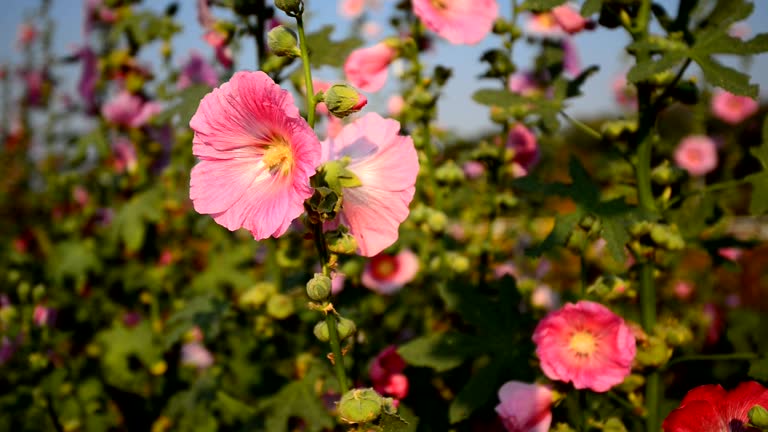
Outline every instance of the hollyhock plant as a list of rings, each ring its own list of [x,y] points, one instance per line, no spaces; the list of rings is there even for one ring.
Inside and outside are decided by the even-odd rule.
[[[529,129],[522,124],[516,124],[510,131],[507,140],[506,147],[514,152],[513,163],[522,167],[521,173],[525,175],[537,164],[540,156],[540,152],[536,137]]]
[[[601,304],[589,301],[579,301],[577,304],[569,303],[559,310],[551,312],[538,323],[533,335],[533,339],[543,372],[550,379],[573,383],[576,389],[590,389],[596,392],[604,392],[623,381],[631,372],[631,366],[636,353],[636,340],[630,328],[623,319]]]
[[[740,432],[755,431],[759,429],[747,427],[749,410],[756,405],[768,409],[768,390],[756,381],[750,381],[739,384],[734,390],[726,391],[721,385],[703,385],[690,390],[683,399],[679,407],[671,412],[664,421],[662,425],[664,432]]]
[[[498,392],[499,404],[494,408],[508,432],[548,432],[552,419],[551,407],[553,400],[553,393],[548,387],[534,383],[530,384],[518,381],[508,381],[502,385]]]
[[[366,287],[380,294],[390,295],[399,291],[408,283],[414,279],[419,270],[419,262],[418,258],[412,251],[405,249],[394,255],[382,253],[371,258],[366,265],[361,280],[362,284]]]
[[[712,139],[706,136],[700,135],[691,135],[682,140],[675,151],[674,156],[675,161],[678,166],[688,171],[691,176],[703,176],[713,171],[718,166],[718,159],[716,145]]]
[[[195,84],[203,84],[214,88],[218,83],[218,75],[214,67],[209,63],[205,59],[199,52],[193,50],[189,55],[189,57],[182,67],[177,83],[177,88],[181,90]]]
[[[756,113],[759,108],[759,103],[755,100],[749,97],[736,95],[724,90],[716,90],[711,99],[711,109],[713,114],[722,121],[733,125],[738,124]]]
[[[358,177],[362,185],[358,187],[344,188],[342,209],[335,222],[347,226],[357,242],[357,252],[364,256],[374,256],[397,240],[399,225],[408,217],[410,204],[415,191],[415,184],[419,168],[418,157],[411,138],[399,135],[400,125],[397,121],[383,118],[375,113],[369,113],[347,125],[337,135],[322,142],[322,162],[349,158],[348,169]]]
[[[294,219],[303,213],[303,202],[313,194],[308,181],[319,162],[320,144],[316,136],[305,120],[301,118],[290,93],[282,89],[266,74],[260,72],[238,72],[228,81],[204,97],[190,122],[190,127],[194,130],[193,153],[201,161],[192,169],[190,181],[190,197],[197,212],[211,215],[217,223],[233,231],[240,228],[248,229],[257,240],[282,235]]]
[[[344,66],[344,71],[351,84],[364,91],[371,92],[377,92],[385,85],[388,73],[388,67],[397,56],[397,50],[389,43],[385,41],[367,48],[363,48],[352,51],[346,60]]]
[[[499,12],[496,0],[455,0],[451,1],[413,0],[413,11],[421,20],[427,28],[453,44],[467,44],[471,45],[479,43],[491,30]]]
[[[159,103],[145,100],[141,97],[125,90],[122,90],[116,95],[102,106],[101,113],[104,118],[110,122],[121,126],[137,128],[144,126],[153,116],[159,113],[162,109]]]
[[[406,367],[406,363],[397,352],[397,347],[392,344],[379,353],[372,362],[369,368],[369,375],[372,381],[374,389],[381,394],[393,397],[397,399],[401,399],[407,396],[409,387],[408,378],[402,373]]]

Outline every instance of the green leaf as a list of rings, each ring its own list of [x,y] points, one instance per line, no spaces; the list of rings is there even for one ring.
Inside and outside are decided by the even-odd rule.
[[[524,10],[528,10],[537,12],[542,11],[547,11],[552,9],[565,3],[567,0],[527,0],[522,3],[520,7]]]
[[[200,103],[205,95],[211,92],[211,88],[206,85],[200,84],[195,84],[180,91],[176,94],[177,102],[164,110],[153,118],[153,124],[164,124],[172,121],[177,115],[181,124],[186,126],[194,115]]]
[[[409,365],[431,368],[438,372],[443,372],[454,368],[462,364],[464,360],[474,354],[476,341],[472,336],[459,333],[452,332],[429,335],[417,338],[406,343],[398,348],[398,352]]]
[[[709,30],[699,35],[691,51],[703,56],[714,54],[755,55],[768,51],[768,34],[764,33],[759,35],[748,41],[744,41],[738,38],[732,36],[721,30]]]
[[[493,359],[490,364],[475,372],[468,382],[456,396],[449,408],[449,420],[452,425],[470,417],[472,413],[485,404],[493,397],[499,386],[499,378],[502,371],[510,360],[504,356],[500,356]]]
[[[225,316],[229,313],[229,302],[211,294],[204,295],[195,297],[189,301],[180,309],[171,315],[167,322],[167,330],[164,335],[164,342],[166,349],[169,348],[181,338],[186,332],[195,327],[199,327],[205,334],[212,338],[217,337],[219,333],[221,322]]]
[[[552,230],[548,235],[543,242],[526,250],[526,254],[533,257],[539,257],[544,253],[557,247],[565,245],[571,233],[576,227],[581,219],[585,214],[578,210],[574,212],[564,215],[557,214],[555,224]]]
[[[700,24],[700,28],[714,27],[726,30],[731,24],[745,19],[750,16],[754,8],[754,4],[745,0],[718,0],[711,12]]]
[[[572,80],[568,81],[566,93],[565,97],[568,98],[576,97],[582,95],[581,88],[588,78],[593,75],[599,72],[600,67],[596,65],[592,65],[587,68],[581,71],[579,75]]]
[[[585,0],[582,6],[581,11],[581,15],[585,17],[589,17],[594,14],[600,12],[602,6],[603,0]]]
[[[761,146],[751,148],[750,153],[761,163],[763,171],[745,177],[752,185],[752,193],[750,203],[750,214],[755,215],[759,215],[768,212],[768,116],[763,122],[763,129],[762,133],[763,139]]]
[[[748,371],[748,375],[753,378],[759,380],[764,381],[768,381],[768,356],[760,359],[750,361],[750,366]]]
[[[334,426],[334,421],[323,405],[319,396],[314,393],[315,378],[309,373],[302,381],[296,381],[286,384],[275,394],[261,401],[258,406],[258,411],[267,411],[264,430],[276,432],[289,432],[289,419],[298,418],[305,420],[305,430],[312,432],[319,432]]]
[[[133,252],[139,250],[142,246],[144,242],[147,224],[160,221],[162,217],[162,191],[158,188],[154,188],[137,194],[121,207],[116,216],[113,226],[113,235],[118,234],[123,241],[127,250]]]
[[[103,375],[108,383],[123,390],[137,393],[141,393],[149,376],[147,370],[162,359],[162,349],[159,344],[156,344],[149,320],[142,320],[138,325],[129,328],[117,323],[112,327],[99,333],[96,338],[103,350],[101,358],[101,363],[104,370]],[[143,367],[138,369],[131,366],[130,362],[132,358],[138,359]]]
[[[734,94],[756,98],[758,94],[759,87],[755,84],[750,84],[748,75],[731,68],[723,65],[711,57],[703,57],[693,52],[692,57],[701,68],[706,78],[711,84],[724,89]]]
[[[356,37],[351,37],[335,42],[330,39],[334,29],[333,25],[327,25],[315,32],[307,35],[306,40],[309,50],[310,63],[316,67],[327,65],[327,66],[338,67],[342,66],[349,53],[363,44],[363,39]]]
[[[56,244],[47,260],[48,269],[47,267],[48,275],[60,285],[66,278],[80,279],[86,276],[89,272],[101,270],[101,263],[90,244],[82,242],[72,241]]]
[[[678,51],[674,51],[665,54],[658,60],[653,59],[641,62],[633,66],[627,74],[627,80],[631,83],[636,83],[647,80],[657,74],[671,69],[686,58],[685,52]]]
[[[487,106],[497,106],[505,108],[521,105],[529,102],[529,98],[524,97],[506,90],[494,89],[479,89],[473,94],[472,98],[478,103]]]

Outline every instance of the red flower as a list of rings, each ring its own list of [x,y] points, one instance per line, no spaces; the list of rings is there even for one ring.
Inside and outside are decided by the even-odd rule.
[[[757,431],[757,429],[747,427],[749,410],[757,404],[768,409],[768,390],[755,381],[742,383],[732,391],[726,391],[719,385],[705,385],[697,387],[688,392],[678,408],[671,412],[663,423],[663,432],[746,432]]]

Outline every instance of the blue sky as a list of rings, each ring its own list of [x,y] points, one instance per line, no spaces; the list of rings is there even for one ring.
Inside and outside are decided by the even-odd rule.
[[[488,119],[487,109],[471,101],[471,94],[480,86],[496,86],[493,82],[476,80],[483,67],[477,60],[484,50],[499,46],[500,40],[492,35],[476,46],[457,46],[438,41],[435,52],[426,56],[425,61],[431,65],[440,64],[453,68],[454,74],[440,102],[438,123],[465,135],[474,135],[476,131],[493,128]],[[584,96],[572,102],[567,112],[582,117],[589,117],[618,112],[610,88],[613,79],[628,68],[631,63],[623,51],[628,39],[623,31],[600,29],[576,35],[575,40],[583,66],[600,63],[601,71],[589,80],[584,88]],[[82,0],[52,0],[51,16],[55,18],[54,48],[56,53],[66,53],[83,41],[81,26],[83,17]],[[39,2],[34,0],[3,0],[3,12],[0,17],[0,62],[19,62],[18,54],[15,49],[16,32],[19,24]],[[177,64],[193,49],[209,54],[210,50],[201,39],[202,32],[196,20],[195,0],[181,0],[177,18],[184,26],[184,33],[176,38],[174,60]],[[349,22],[337,17],[335,2],[324,0],[308,0],[308,8],[312,13],[308,20],[310,30],[329,23],[337,23],[336,36],[343,37],[349,30]],[[749,69],[754,81],[761,85],[761,97],[768,97],[768,55],[762,55],[755,58]],[[768,32],[768,1],[757,1],[754,13],[747,22],[754,33]],[[391,75],[388,84],[382,91],[369,97],[371,101],[369,108],[384,113],[387,96],[397,90],[396,81]],[[387,35],[386,21],[395,0],[379,0],[382,9],[370,11],[367,15],[384,28],[383,36]],[[522,42],[515,47],[515,61],[521,69],[530,65],[536,50]],[[237,61],[237,69],[252,69],[255,63],[253,49],[245,45]],[[318,74],[321,78],[342,80],[341,72],[324,70]],[[510,16],[510,0],[499,0],[501,14]],[[672,13],[676,10],[678,1],[660,0]],[[168,2],[160,0],[144,1],[161,10]],[[726,63],[740,69],[740,62],[727,58]],[[214,12],[222,17],[221,10]]]

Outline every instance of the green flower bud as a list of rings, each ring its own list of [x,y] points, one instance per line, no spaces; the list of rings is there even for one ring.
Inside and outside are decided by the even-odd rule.
[[[768,410],[764,407],[759,405],[755,405],[749,410],[748,414],[749,424],[753,427],[760,429],[762,431],[768,431]]]
[[[293,301],[289,296],[282,294],[277,294],[270,297],[266,305],[266,310],[268,315],[276,319],[280,320],[290,317],[295,311],[295,306]]]
[[[351,320],[340,316],[337,325],[337,329],[339,336],[340,340],[343,340],[353,335],[356,331],[356,327],[355,323]]]
[[[514,28],[513,24],[501,17],[495,20],[493,24],[492,30],[493,34],[502,35],[509,32]]]
[[[277,291],[276,286],[270,282],[259,282],[249,289],[240,294],[238,301],[239,307],[246,308],[255,309],[259,307],[273,294]]]
[[[622,423],[620,419],[615,417],[611,417],[605,421],[603,428],[603,432],[627,432],[626,426]]]
[[[331,231],[325,233],[326,240],[328,245],[328,248],[331,252],[345,254],[354,254],[357,249],[357,243],[355,238],[349,233],[347,228],[340,225],[339,229]]]
[[[438,210],[430,210],[427,218],[426,223],[429,229],[433,232],[438,233],[442,233],[446,228],[448,223],[448,219],[446,215],[442,211]]]
[[[380,416],[384,406],[384,399],[370,387],[366,389],[353,389],[344,394],[338,404],[338,409],[339,415],[342,421],[353,424],[358,423],[364,423],[372,421]]]
[[[639,345],[635,359],[638,364],[643,367],[658,367],[664,365],[670,358],[673,350],[667,345],[665,341],[657,336],[650,336],[647,343]]]
[[[313,330],[314,335],[322,342],[328,342],[330,339],[330,335],[328,326],[325,321],[319,321],[315,326]]]
[[[651,177],[654,182],[660,185],[669,185],[675,183],[681,176],[683,172],[682,170],[676,167],[672,166],[668,160],[664,160],[662,163],[654,168],[651,173]]]
[[[331,295],[331,279],[327,276],[321,273],[315,273],[312,279],[307,282],[306,289],[308,295],[312,300],[319,301],[324,301]]]
[[[41,300],[45,295],[46,291],[45,286],[42,284],[37,284],[33,287],[32,291],[32,295],[33,301],[37,302]]]
[[[280,25],[269,31],[268,36],[268,45],[271,51],[276,55],[281,57],[296,58],[301,56],[301,52],[297,45],[298,42],[295,33],[291,30],[284,26]]]
[[[410,218],[414,223],[419,224],[423,222],[428,218],[430,209],[426,206],[421,203],[417,203],[414,207],[410,212]]]
[[[455,252],[446,252],[446,260],[449,266],[454,272],[459,273],[466,273],[470,268],[470,260],[465,256]]]
[[[354,88],[345,84],[335,84],[328,89],[324,95],[324,100],[328,111],[336,117],[343,118],[353,113],[360,111],[367,103],[367,98],[361,94]]]
[[[303,12],[303,0],[275,0],[275,6],[279,9],[283,11],[290,16],[300,16]]]
[[[677,226],[671,225],[654,224],[651,228],[650,233],[652,240],[661,247],[668,250],[680,250],[684,248],[685,242],[678,230]]]
[[[435,170],[435,179],[440,182],[447,185],[457,185],[464,181],[465,178],[463,170],[452,160],[448,160]]]
[[[626,393],[630,393],[635,391],[645,385],[645,376],[638,374],[631,374],[624,379],[624,380],[618,387],[619,390]]]

